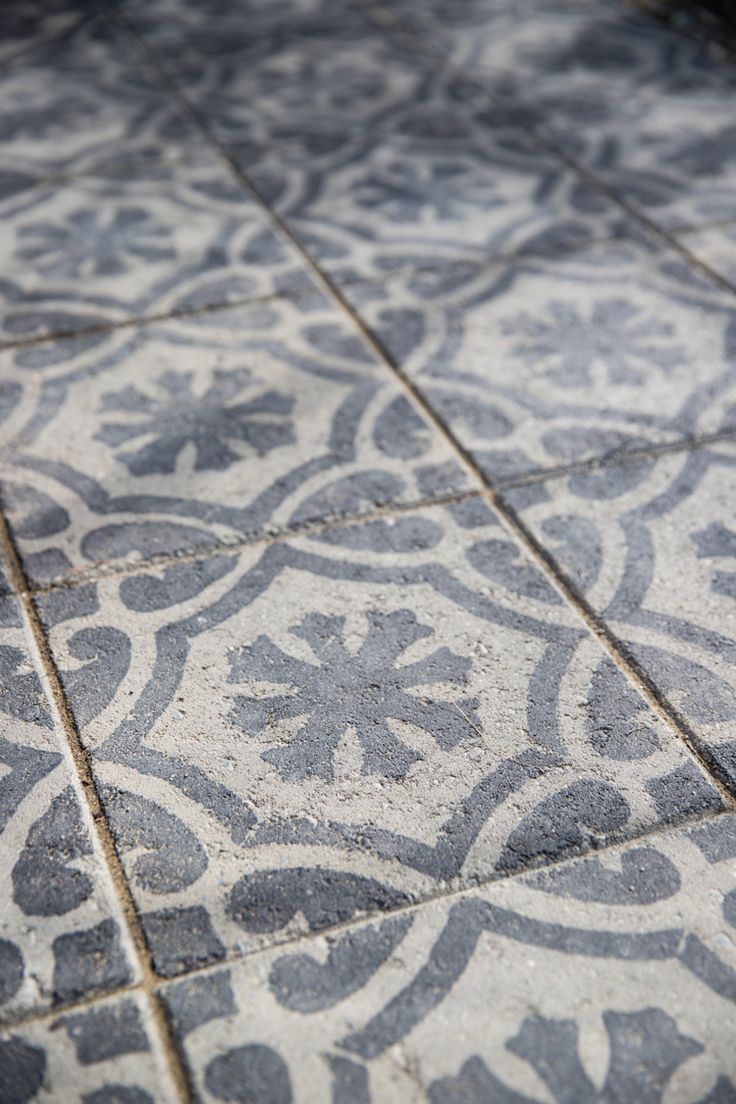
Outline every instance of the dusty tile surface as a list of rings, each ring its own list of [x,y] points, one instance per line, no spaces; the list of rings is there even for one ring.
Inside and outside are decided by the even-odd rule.
[[[507,498],[615,633],[624,640],[649,678],[680,712],[724,774],[736,779],[736,743],[733,732],[736,698],[734,678],[734,520],[733,497],[736,486],[736,447],[730,442],[688,452],[575,475],[566,479],[506,492]]]
[[[381,284],[349,286],[345,292],[389,353],[414,382],[492,482],[574,462],[600,458],[688,437],[736,428],[734,340],[736,300],[652,243],[628,241],[600,244],[552,258],[528,258],[479,269],[469,265],[409,273]]]
[[[734,179],[736,168],[732,106],[736,76],[724,53],[697,43],[627,5],[618,3],[533,2],[522,20],[514,3],[456,5],[443,3],[420,6],[401,0],[384,0],[386,9],[416,25],[419,9],[420,37],[430,39],[458,70],[474,76],[512,110],[607,183],[621,196],[670,229],[735,216]]]
[[[178,166],[175,172],[158,162],[135,176],[86,177],[40,185],[7,203],[0,219],[0,239],[5,257],[3,282],[0,286],[0,321],[6,342],[27,336],[70,333],[147,316],[261,297],[284,289],[304,288],[310,280],[296,256],[274,231],[260,208],[236,188],[216,160],[207,164]]]
[[[169,1104],[177,1099],[170,1083],[168,1071],[150,1022],[144,1000],[138,994],[130,994],[62,1014],[50,1020],[21,1025],[0,1036],[0,1098],[4,1101],[68,1102],[74,1104]]]
[[[328,928],[356,914],[375,913],[478,878],[499,876],[662,823],[720,808],[721,799],[694,760],[631,688],[533,565],[525,562],[479,499],[461,505],[326,531],[319,536],[132,576],[38,598],[58,664],[69,673],[82,634],[124,634],[127,643],[100,654],[102,698],[93,705],[77,694],[75,674],[63,676],[85,743],[93,753],[106,808],[135,892],[158,972],[166,976],[292,935],[298,930]]]
[[[468,479],[450,448],[344,322],[344,317],[320,294],[309,288],[306,294],[216,313],[108,332],[85,340],[16,348],[0,354],[7,366],[3,480],[8,513],[28,572],[33,580],[46,581],[99,562],[185,552],[328,518],[462,490]],[[71,416],[76,420],[74,441],[62,429]]]
[[[290,0],[17,1],[0,9],[0,858],[0,1104],[665,1104],[732,1104],[735,1100],[736,790],[733,490],[736,485],[733,64],[621,0]]]
[[[136,979],[110,880],[83,812],[73,774],[52,717],[50,706],[29,655],[18,604],[12,596],[0,593],[0,879],[5,891],[0,925],[0,1023],[29,1012],[77,1001],[99,990],[113,989]]]
[[[548,1101],[726,1102],[736,1094],[736,1062],[731,1041],[736,987],[734,858],[736,854],[736,820],[726,815],[690,830],[658,835],[598,857],[578,860],[480,892],[469,892],[326,937],[311,939],[167,986],[164,994],[203,1101],[229,1101],[234,1083],[242,1086],[243,1097],[275,1102],[360,1104],[391,1099],[420,1104],[541,1104]]]

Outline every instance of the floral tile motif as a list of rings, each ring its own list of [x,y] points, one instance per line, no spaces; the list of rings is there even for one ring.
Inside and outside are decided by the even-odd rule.
[[[489,19],[487,4],[437,5],[436,15],[424,16],[420,34],[439,43],[455,66],[464,73],[472,73],[498,97],[621,195],[668,229],[736,216],[736,136],[732,107],[736,76],[725,56],[705,48],[645,14],[632,11],[626,4],[600,2],[585,4],[562,2],[533,4],[533,14],[520,21],[514,4],[492,5]],[[403,13],[415,6],[387,1],[388,8]]]
[[[339,278],[378,277],[388,268],[426,266],[461,259],[483,260],[508,253],[565,250],[592,238],[612,238],[635,231],[618,207],[593,190],[500,113],[472,100],[464,83],[432,74],[426,78],[419,93],[368,131],[304,131],[299,139],[274,147],[230,143],[264,201],[274,208],[325,269]]]
[[[658,720],[533,565],[526,561],[479,498],[329,530],[268,546],[135,573],[39,595],[37,600],[84,743],[91,750],[105,805],[141,914],[157,972],[165,977],[357,917],[385,912],[447,889],[537,866],[661,824],[720,809],[721,798],[680,741]]]
[[[4,366],[3,497],[25,566],[34,582],[45,582],[98,564],[202,549],[399,503],[411,503],[464,490],[468,479],[450,449],[347,326],[340,312],[312,287],[306,294],[129,329],[124,328],[78,340],[26,346],[0,354]],[[63,429],[73,412],[75,431],[71,436]]]
[[[607,467],[507,493],[506,498],[625,645],[653,685],[674,706],[723,777],[736,785],[736,742],[733,735],[736,712],[736,646],[732,605],[736,593],[732,559],[735,545],[733,497],[736,486],[736,445],[730,442],[624,465]]]
[[[171,171],[159,162],[137,178],[87,178],[39,186],[6,204],[0,222],[0,244],[5,258],[4,278],[0,285],[0,322],[6,342],[25,337],[72,333],[100,325],[259,297],[283,290],[301,290],[311,285],[300,258],[274,230],[260,206],[247,198],[216,162],[203,165],[190,164]]]
[[[61,741],[55,733],[50,707],[28,653],[17,600],[6,593],[0,595],[0,879],[5,891],[0,925],[0,1023],[30,1012],[67,1004],[99,991],[117,988],[134,980],[134,972],[110,883],[80,804]],[[0,1084],[4,1084],[5,1066],[0,1043]]]
[[[736,818],[730,814],[678,832],[662,833],[597,857],[581,859],[480,891],[475,890],[269,952],[165,986],[165,999],[191,1068],[200,1100],[213,1104],[234,1099],[232,1086],[239,1085],[242,1100],[257,1099],[265,1104],[367,1104],[396,1099],[411,1104],[529,1104],[624,1101],[714,1104],[736,1098],[736,1057],[733,1046],[736,958],[733,929],[736,924]]]
[[[170,1083],[165,1061],[160,1052],[143,997],[132,993],[112,1000],[102,1001],[56,1017],[17,1027],[0,1036],[0,1059],[2,1100],[19,1104],[32,1101],[44,1104],[141,1104],[172,1104],[177,1099]]]
[[[409,273],[377,285],[346,285],[345,293],[380,341],[494,483],[539,470],[624,453],[657,444],[736,427],[734,344],[736,313],[732,298],[653,244],[622,240],[547,259],[530,257],[482,269],[469,265]]]
[[[188,11],[184,18],[158,18],[148,5],[132,18],[187,98],[195,103],[217,135],[224,140],[278,142],[312,133],[392,127],[394,111],[421,96],[432,68],[423,54],[379,30],[357,6],[323,10],[312,4],[299,11],[272,5],[258,5],[245,16],[241,6],[216,18],[204,7]]]
[[[17,12],[18,32],[26,30],[27,46],[8,60],[0,74],[0,142],[3,154],[0,196],[12,185],[17,192],[41,178],[116,171],[121,173],[146,160],[175,161],[197,153],[197,137],[164,90],[155,72],[124,33],[103,17],[68,16],[52,35],[38,35],[39,9],[35,6],[35,31],[30,35],[19,4],[7,6]],[[53,5],[43,5],[50,8],[47,21],[54,26]],[[208,155],[206,148],[198,151],[202,158]]]

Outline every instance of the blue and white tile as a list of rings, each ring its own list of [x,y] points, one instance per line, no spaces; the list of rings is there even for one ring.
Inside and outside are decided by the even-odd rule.
[[[527,257],[482,268],[470,265],[406,273],[375,284],[345,285],[345,294],[393,359],[411,379],[494,484],[590,459],[600,459],[736,427],[735,307],[734,298],[676,255],[647,242],[621,240],[546,258]]]
[[[224,311],[202,312],[185,319],[166,319],[134,329],[122,328],[84,338],[22,346],[2,353],[5,368],[2,482],[6,509],[26,571],[34,583],[41,584],[109,564],[210,549],[333,518],[369,512],[386,505],[409,504],[465,490],[470,480],[447,443],[344,321],[344,317],[313,285],[305,293]],[[65,432],[71,417],[75,434]]]
[[[0,1099],[9,1104],[60,1104],[172,1104],[177,1098],[144,998],[134,992],[117,998],[88,1005],[54,1018],[21,1025],[0,1037]]]
[[[654,835],[624,848],[406,910],[381,921],[347,927],[335,934],[310,938],[167,986],[163,992],[201,1099],[211,1104],[232,1099],[236,1084],[243,1098],[270,1104],[371,1104],[393,1099],[412,1104],[538,1104],[618,1100],[661,1104],[714,1104],[736,1096],[736,1059],[732,1043],[736,992],[735,889],[736,819],[732,815],[713,819],[696,828]]]
[[[633,657],[657,692],[672,705],[716,771],[734,788],[736,784],[736,743],[733,728],[736,711],[736,623],[733,557],[736,544],[733,501],[736,488],[736,446],[729,441],[689,451],[645,459],[636,463],[607,466],[505,493],[505,497]]]
[[[87,815],[83,810],[61,734],[56,730],[50,705],[30,656],[17,600],[6,593],[0,596],[0,767],[0,877],[5,896],[0,923],[0,1022],[8,1022],[27,1014],[81,1000],[98,991],[112,990],[130,983],[136,975],[116,899]],[[86,671],[94,679],[94,662]]]
[[[464,502],[331,529],[241,552],[149,568],[39,595],[37,600],[84,744],[93,758],[105,806],[139,908],[157,972],[165,978],[362,915],[380,914],[436,893],[507,875],[720,808],[721,797],[681,741],[647,705],[477,497]]]

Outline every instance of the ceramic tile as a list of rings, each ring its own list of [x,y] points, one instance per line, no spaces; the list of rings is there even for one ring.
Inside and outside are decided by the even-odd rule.
[[[69,333],[136,319],[253,298],[307,286],[310,282],[300,258],[276,232],[260,206],[247,198],[216,160],[207,165],[185,165],[172,170],[158,162],[136,178],[87,178],[45,184],[17,196],[5,206],[0,219],[0,241],[5,259],[4,279],[0,285],[0,321],[5,342],[24,338]]]
[[[357,338],[332,303],[311,287],[303,294],[227,311],[209,312],[78,340],[27,346],[5,351],[4,500],[26,569],[35,582],[44,582],[103,563],[210,548],[319,521],[464,490],[469,480],[449,447]],[[73,417],[75,434],[64,431]]]
[[[735,216],[733,99],[736,76],[724,53],[695,42],[645,12],[637,12],[624,3],[557,2],[532,5],[532,15],[520,20],[517,6],[505,2],[499,4],[437,5],[436,13],[422,16],[418,30],[427,40],[437,43],[458,70],[472,75],[530,125],[595,174],[627,202],[634,204],[668,229]],[[388,8],[413,17],[414,5],[388,4]]]
[[[55,731],[50,707],[29,654],[16,598],[0,594],[0,770],[0,877],[6,893],[0,921],[0,1022],[86,997],[98,990],[114,989],[130,982],[135,975],[112,887],[82,807],[61,736]]]
[[[658,692],[673,705],[721,774],[736,784],[736,743],[733,738],[733,718],[736,708],[732,554],[734,546],[733,511],[736,447],[730,442],[688,452],[649,458],[643,462],[581,472],[566,479],[508,492],[507,498],[634,657]]]
[[[412,1104],[535,1104],[607,1101],[691,1104],[732,1100],[736,1091],[736,1062],[732,1042],[736,982],[734,858],[736,854],[736,820],[728,815],[691,830],[656,836],[597,857],[565,863],[530,877],[432,902],[391,917],[257,955],[229,969],[213,970],[167,986],[165,996],[203,1102],[227,1101],[237,1083],[244,1099],[312,1104],[326,1100],[347,1104],[399,1100]]]
[[[733,332],[736,312],[734,299],[666,251],[641,241],[619,241],[547,258],[530,257],[482,268],[469,265],[406,273],[378,284],[346,285],[345,293],[381,343],[417,386],[493,483],[539,470],[623,453],[692,436],[735,428]]]
[[[87,1006],[52,1019],[22,1025],[0,1036],[0,1090],[4,1102],[37,1101],[41,1104],[50,1104],[62,1101],[72,1104],[172,1104],[177,1099],[143,998],[135,993]]]
[[[482,878],[501,877],[667,823],[720,808],[720,798],[682,743],[660,722],[532,564],[527,563],[482,502],[477,500],[344,527],[263,548],[168,566],[41,595],[37,599],[85,745],[92,753],[107,812],[142,916],[157,971],[167,977],[364,914],[379,913]],[[82,674],[94,662],[95,679]]]

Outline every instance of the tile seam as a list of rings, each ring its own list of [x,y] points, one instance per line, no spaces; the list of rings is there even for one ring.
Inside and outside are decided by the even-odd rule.
[[[236,968],[249,960],[304,944],[310,944],[322,938],[331,938],[337,933],[406,913],[420,912],[431,905],[460,898],[474,892],[481,892],[510,883],[522,882],[531,875],[563,866],[568,863],[585,860],[667,836],[687,828],[710,824],[733,814],[732,810],[723,808],[719,810],[692,813],[674,821],[644,826],[633,835],[617,836],[599,846],[575,854],[568,852],[555,858],[528,864],[522,869],[506,874],[496,874],[475,879],[463,885],[426,894],[417,900],[345,920],[322,929],[297,933],[285,939],[242,953],[234,952],[219,960],[191,968],[171,977],[154,974],[157,994],[188,979],[227,969]],[[0,1034],[7,1034],[35,1023],[53,1022],[65,1016],[127,994],[144,993],[143,983],[139,982],[97,992],[55,1008],[30,1012],[16,1018],[0,1022]]]
[[[543,125],[535,126],[527,122],[522,114],[489,90],[483,82],[482,74],[472,73],[468,75],[454,65],[443,52],[389,10],[373,0],[360,0],[372,22],[390,36],[396,32],[418,44],[415,48],[433,59],[448,76],[462,79],[479,93],[497,110],[505,115],[507,119],[594,189],[616,204],[642,227],[661,241],[666,242],[671,250],[687,261],[689,265],[698,269],[714,283],[731,295],[736,295],[736,283],[724,276],[686,247],[676,236],[680,231],[669,231],[586,166],[560,148]],[[687,232],[692,232],[695,228],[688,225]]]
[[[46,582],[28,584],[28,594],[41,595],[75,588],[118,577],[131,577],[148,570],[205,560],[230,553],[305,537],[328,530],[398,516],[420,510],[457,504],[485,495],[486,487],[475,487],[466,490],[418,499],[403,503],[399,502],[357,513],[327,516],[270,532],[245,534],[233,540],[223,539],[213,545],[183,549],[178,552],[154,554],[133,563],[114,560],[101,560],[90,566]],[[485,485],[499,493],[558,480],[574,475],[645,462],[649,459],[693,451],[716,444],[736,441],[736,428],[644,447],[627,453],[605,456],[545,469],[538,469],[514,478],[489,482]]]
[[[33,643],[36,661],[43,675],[56,723],[55,728],[62,734],[83,800],[94,831],[129,939],[133,948],[140,977],[140,988],[146,997],[153,1024],[166,1059],[175,1091],[182,1104],[195,1104],[195,1099],[177,1047],[166,1011],[157,992],[158,979],[154,972],[141,921],[100,797],[93,771],[91,758],[81,741],[44,628],[28,589],[27,581],[5,517],[0,514],[0,545],[11,581],[20,601],[27,629]]]
[[[670,822],[644,826],[633,835],[615,837],[599,846],[576,853],[568,852],[555,858],[528,864],[522,869],[509,873],[493,874],[475,879],[464,885],[428,893],[419,899],[342,921],[322,929],[297,933],[285,939],[241,953],[233,953],[220,960],[192,968],[173,977],[159,979],[159,987],[164,990],[185,980],[222,969],[236,968],[245,961],[283,950],[284,954],[294,947],[312,943],[322,938],[332,938],[337,934],[367,923],[379,923],[383,920],[409,912],[419,912],[434,904],[458,899],[473,893],[482,892],[506,885],[522,882],[531,875],[549,870],[554,870],[568,863],[590,859],[645,842],[691,827],[710,824],[721,818],[733,815],[733,809],[723,808],[719,810],[692,813]]]
[[[199,128],[245,191],[259,202],[276,228],[302,257],[316,280],[352,322],[364,343],[401,383],[412,400],[446,441],[509,531],[524,548],[541,571],[611,657],[616,665],[701,765],[727,804],[732,806],[736,801],[719,767],[684,720],[665,697],[629,657],[624,646],[568,581],[554,560],[491,486],[476,461],[367,325],[358,312],[285,221],[269,206],[247,174],[234,160],[225,144],[213,135],[205,117],[163,68],[145,41],[125,19],[112,10],[112,18],[117,18],[159,72],[164,83]],[[576,174],[613,199],[624,210],[690,262],[695,264],[720,286],[734,293],[732,285],[699,261],[634,206],[625,201],[533,129],[528,127],[503,105],[498,105],[511,120]],[[430,50],[446,71],[456,73],[434,50]],[[473,81],[488,102],[496,104],[495,98]]]

